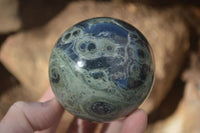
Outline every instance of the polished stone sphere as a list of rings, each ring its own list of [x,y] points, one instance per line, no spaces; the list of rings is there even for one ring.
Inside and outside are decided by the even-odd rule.
[[[134,27],[127,23],[117,19],[109,18],[105,18],[94,18],[83,21],[73,26],[63,33],[57,42],[51,54],[49,68],[49,76],[52,89],[62,106],[72,114],[85,120],[100,122],[107,122],[121,118],[126,116],[138,108],[145,99],[151,90],[154,78],[154,67],[152,55],[150,47],[144,36]]]

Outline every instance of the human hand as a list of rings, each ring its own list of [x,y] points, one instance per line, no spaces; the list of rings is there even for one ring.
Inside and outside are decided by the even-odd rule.
[[[115,121],[110,124],[109,125],[106,132],[104,133],[144,133],[145,130],[147,125],[147,116],[145,112],[143,110],[139,109],[135,111],[125,119],[124,120],[116,121]]]
[[[33,103],[23,102],[17,102],[12,105],[0,123],[0,131],[3,133],[52,133],[56,132],[56,130],[64,110],[58,102],[54,97],[55,97],[51,90],[52,89],[49,89],[38,102]],[[113,122],[108,125],[106,129],[106,133],[143,133],[146,128],[147,122],[147,116],[145,112],[141,110],[136,110],[136,111],[126,118],[126,119],[118,121]],[[85,124],[89,124],[91,122],[86,122],[87,121],[79,120],[84,122]],[[87,129],[82,132],[83,133],[88,133]],[[73,131],[72,130],[68,130],[68,132],[66,133],[70,133]],[[81,130],[78,130],[77,128],[77,132]],[[74,133],[75,133],[75,129],[73,132]]]
[[[43,130],[44,131],[40,133],[54,133],[56,130],[58,124],[62,115],[64,110],[58,102],[54,97],[55,97],[50,88],[47,91],[38,102],[33,103],[29,102],[24,102],[20,101],[13,104],[10,108],[7,113],[1,121],[0,124],[0,132],[3,133],[32,133],[35,131]]]

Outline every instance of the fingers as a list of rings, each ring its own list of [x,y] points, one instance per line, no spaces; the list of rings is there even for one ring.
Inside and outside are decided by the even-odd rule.
[[[13,105],[11,107],[6,115],[0,123],[0,129],[2,132],[11,133],[15,132],[16,133],[29,133],[33,132],[37,130],[40,130],[48,128],[54,124],[54,122],[59,120],[63,112],[63,109],[57,101],[56,99],[53,99],[49,101],[44,103],[31,103],[21,102],[17,102]]]
[[[123,124],[121,133],[144,133],[145,130],[147,125],[147,115],[143,110],[139,109],[138,109],[127,118],[124,120],[124,124]]]
[[[74,118],[69,127],[66,133],[94,133],[96,128],[97,128],[98,124],[97,123],[93,123],[88,121],[85,121],[79,118],[75,117]]]
[[[104,124],[105,129],[100,132],[102,133],[144,133],[145,130],[147,125],[147,116],[146,114],[143,110],[139,109],[135,111],[125,119],[123,119],[109,123],[110,124]]]
[[[56,121],[54,121],[54,124],[49,128],[44,130],[33,132],[36,133],[55,133],[57,128],[60,121],[60,119]],[[55,96],[51,88],[49,88],[39,100],[40,102],[44,102],[51,99],[55,97]]]
[[[103,133],[121,133],[121,129],[123,124],[123,121],[119,120],[118,121],[114,121],[114,122],[108,124],[104,124],[104,126],[102,127],[104,127],[102,131],[100,132]]]

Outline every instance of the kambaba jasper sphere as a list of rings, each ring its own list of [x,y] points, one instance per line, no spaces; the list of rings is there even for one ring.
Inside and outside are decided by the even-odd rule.
[[[63,33],[57,42],[51,54],[49,66],[49,76],[52,89],[62,106],[72,114],[85,120],[100,122],[108,122],[128,115],[139,107],[146,98],[150,91],[151,90],[154,78],[154,67],[151,49],[147,41],[140,31],[139,31],[134,27],[127,23],[117,19],[100,17],[102,18],[94,18],[83,21],[73,26]]]

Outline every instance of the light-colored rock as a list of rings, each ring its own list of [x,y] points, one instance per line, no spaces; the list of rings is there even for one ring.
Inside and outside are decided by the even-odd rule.
[[[144,34],[151,44],[155,57],[156,70],[155,75],[155,84],[151,94],[142,107],[148,112],[150,112],[158,106],[169,90],[173,82],[179,71],[185,55],[187,51],[189,43],[188,42],[188,32],[178,14],[178,9],[174,8],[166,9],[162,11],[158,11],[149,7],[131,4],[115,4],[107,2],[106,3],[87,1],[82,2],[74,2],[68,5],[62,12],[46,25],[43,27],[18,33],[9,37],[5,42],[2,48],[0,56],[2,62],[34,96],[38,99],[49,85],[48,76],[48,63],[51,50],[59,37],[66,29],[78,22],[87,18],[105,16],[121,19],[137,27]]]
[[[164,120],[160,121],[149,127],[147,131],[147,133],[172,133],[199,133],[200,131],[200,125],[199,127],[200,119],[200,112],[199,114],[200,106],[200,70],[199,55],[193,55],[192,58],[192,63],[191,68],[184,73],[184,80],[187,82],[185,88],[184,95],[177,109],[174,114]]]
[[[19,17],[18,10],[19,12],[19,5],[18,0],[0,0],[0,33],[5,33],[12,32],[18,30],[21,26],[21,21]]]

